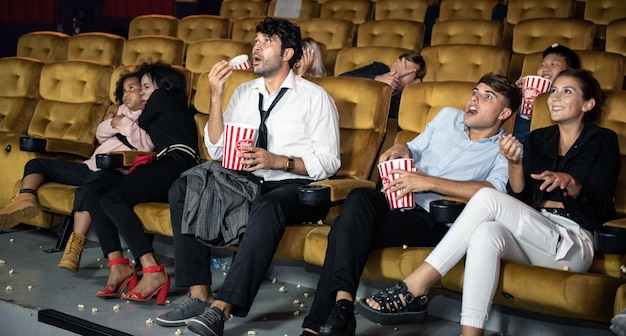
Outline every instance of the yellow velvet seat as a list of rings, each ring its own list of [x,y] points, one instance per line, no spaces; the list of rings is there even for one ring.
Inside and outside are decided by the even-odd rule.
[[[431,45],[452,44],[468,44],[502,46],[502,40],[503,26],[502,22],[488,20],[470,19],[454,19],[456,20],[440,21],[436,22],[432,29]]]
[[[19,135],[24,134],[35,110],[37,104],[41,97],[39,93],[39,86],[41,69],[45,64],[41,61],[33,58],[19,57],[7,57],[5,58],[0,58],[0,92],[0,133],[11,133]]]
[[[619,19],[611,22],[607,25],[606,32],[605,51],[610,52],[617,53],[622,55],[626,58],[626,18],[624,19]],[[626,68],[624,74],[626,77]]]
[[[356,47],[363,47],[378,46],[383,47],[398,47],[419,52],[422,48],[425,28],[423,23],[414,21],[393,19],[368,21],[359,25],[357,34]]]
[[[471,1],[461,0],[441,0],[439,6],[439,21],[455,20],[462,19],[468,19],[491,20],[493,10],[496,4],[498,4],[499,0],[475,0]]]
[[[262,16],[266,15],[267,11],[267,4],[265,1],[253,0],[239,0],[235,1],[231,0],[227,0],[222,3],[220,10],[220,16],[228,18],[232,25],[238,18],[243,17],[258,16]]]
[[[345,48],[339,51],[335,65],[334,73],[337,75],[365,66],[369,65],[374,62],[380,62],[389,66],[398,59],[399,56],[412,50],[393,47],[353,47],[351,48]]]
[[[509,51],[501,47],[482,45],[452,44],[450,45],[441,45],[425,47],[421,53],[428,67],[428,71],[423,80],[424,82],[431,81],[467,81],[475,83],[487,72],[492,72],[496,74],[506,75],[509,63]]]
[[[615,20],[622,19],[626,19],[626,4],[621,0],[596,0],[592,1],[587,1],[585,5],[584,14],[583,18],[594,23],[596,27],[594,46],[601,50],[605,49],[604,48],[606,37],[606,29],[608,24]]]
[[[49,31],[38,31],[24,34],[19,37],[17,44],[16,56],[34,58],[43,61],[45,64],[67,59],[67,53],[70,36],[64,33]]]
[[[123,50],[122,61],[122,65],[135,65],[145,63],[161,62],[174,65],[182,65],[184,56],[184,41],[175,37],[155,35],[145,35],[126,40]]]
[[[352,47],[355,33],[355,26],[352,21],[340,19],[317,18],[299,20],[297,24],[301,30],[301,34],[303,38],[310,37],[319,42],[323,43],[326,47],[326,57],[324,60],[325,67],[329,76],[333,75],[334,67],[338,52],[344,48]]]
[[[235,20],[232,26],[231,35],[231,39],[235,41],[243,42],[248,43],[253,43],[256,35],[256,31],[255,29],[257,24],[265,19],[266,16],[250,16],[246,17],[241,17]]]
[[[576,52],[581,61],[581,68],[590,71],[600,84],[602,89],[607,90],[621,90],[623,85],[624,75],[625,60],[622,55],[614,53],[599,51],[576,50]],[[537,69],[542,60],[542,52],[536,52],[525,56],[521,76],[532,75],[536,75]]]
[[[574,18],[574,1],[568,0],[509,0],[507,6],[507,15],[505,20],[504,35],[503,42],[505,47],[510,47],[512,42],[514,27],[520,22],[531,19],[544,18]]]
[[[301,8],[299,14],[298,19],[310,18],[314,18],[319,17],[319,3],[315,0],[302,0]],[[275,12],[276,8],[277,0],[271,0],[268,6],[267,13],[268,17],[269,16],[275,17]]]
[[[403,0],[379,0],[375,2],[374,15],[374,20],[395,19],[408,20],[424,23],[426,11],[430,0],[413,0],[409,1]]]
[[[335,19],[340,19],[352,21],[356,26],[370,20],[373,18],[373,6],[371,0],[328,0],[320,5],[320,11],[319,16],[320,18]]]
[[[28,160],[37,157],[43,157],[74,161],[81,161],[90,156],[95,147],[95,134],[97,126],[102,119],[110,102],[108,92],[113,67],[92,61],[62,61],[45,65],[42,69],[39,84],[39,91],[42,99],[38,102],[26,133],[31,138],[45,139],[45,152],[20,151],[20,135],[0,135],[0,141],[4,149],[9,147],[13,150],[3,152],[1,162],[11,162],[11,166],[6,166],[0,178],[0,185],[8,187],[1,190],[0,206],[7,205],[14,191],[13,187],[22,177],[24,166]],[[45,186],[38,190],[41,207],[45,209],[49,206],[53,207],[57,204],[71,202],[73,197],[53,197],[41,196],[46,193]],[[28,224],[43,227],[49,227],[56,224],[49,212],[41,212],[38,216],[27,221]],[[44,203],[47,199],[51,203]]]
[[[170,15],[154,14],[150,14],[148,15],[141,15],[133,18],[130,22],[128,33],[128,38],[131,39],[139,36],[154,35],[177,37],[179,20],[175,17]]]
[[[229,37],[230,22],[227,18],[213,15],[192,15],[181,18],[178,25],[177,37],[184,41],[186,45],[188,45],[193,42],[204,39],[227,38]]]
[[[117,35],[105,33],[83,33],[72,37],[69,42],[67,59],[74,60],[91,60],[114,66],[118,66],[121,64],[122,52],[125,41],[123,37]]]

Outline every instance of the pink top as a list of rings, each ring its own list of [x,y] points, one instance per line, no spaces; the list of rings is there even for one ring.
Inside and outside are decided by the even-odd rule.
[[[116,115],[125,115],[115,127],[111,127],[111,119],[103,120],[98,126],[96,133],[96,137],[102,144],[96,148],[93,154],[89,159],[83,162],[88,165],[90,170],[95,171],[99,170],[96,165],[96,154],[106,153],[114,151],[132,150],[122,143],[115,135],[118,133],[125,136],[130,144],[140,151],[152,151],[154,147],[151,139],[144,129],[140,128],[137,121],[142,112],[141,110],[137,111],[131,111],[124,105],[119,105]]]

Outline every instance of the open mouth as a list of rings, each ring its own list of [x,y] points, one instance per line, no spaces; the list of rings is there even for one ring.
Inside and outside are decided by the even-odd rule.
[[[475,106],[471,106],[466,110],[466,114],[471,115],[475,115],[477,114],[477,110]]]

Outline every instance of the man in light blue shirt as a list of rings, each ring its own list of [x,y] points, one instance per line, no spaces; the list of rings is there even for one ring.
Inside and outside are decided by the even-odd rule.
[[[345,202],[343,211],[331,226],[325,260],[313,304],[309,314],[303,322],[303,336],[318,335],[354,335],[356,326],[353,304],[360,277],[370,250],[392,246],[434,246],[445,233],[447,228],[432,221],[428,211],[430,201],[440,198],[444,195],[469,198],[482,187],[490,187],[505,192],[508,178],[507,160],[499,152],[499,137],[503,136],[502,124],[512,115],[521,102],[520,90],[504,76],[488,74],[481,78],[473,90],[464,111],[450,107],[442,109],[421,134],[410,142],[396,144],[381,155],[379,162],[400,158],[412,158],[416,169],[412,172],[397,169],[390,172],[403,174],[389,184],[390,192],[400,190],[399,198],[411,192],[415,197],[415,208],[408,210],[390,210],[384,195],[381,191],[367,188],[356,189],[351,192]]]

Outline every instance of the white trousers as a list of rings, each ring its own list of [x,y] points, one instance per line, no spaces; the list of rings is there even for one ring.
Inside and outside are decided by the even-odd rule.
[[[535,265],[549,268],[583,272],[587,271],[591,265],[594,253],[592,234],[568,218],[537,210],[511,196],[491,188],[482,188],[471,199],[445,236],[425,260],[443,276],[466,255],[462,300],[461,325],[484,329],[488,318],[488,313],[499,281],[500,260],[504,260]]]

